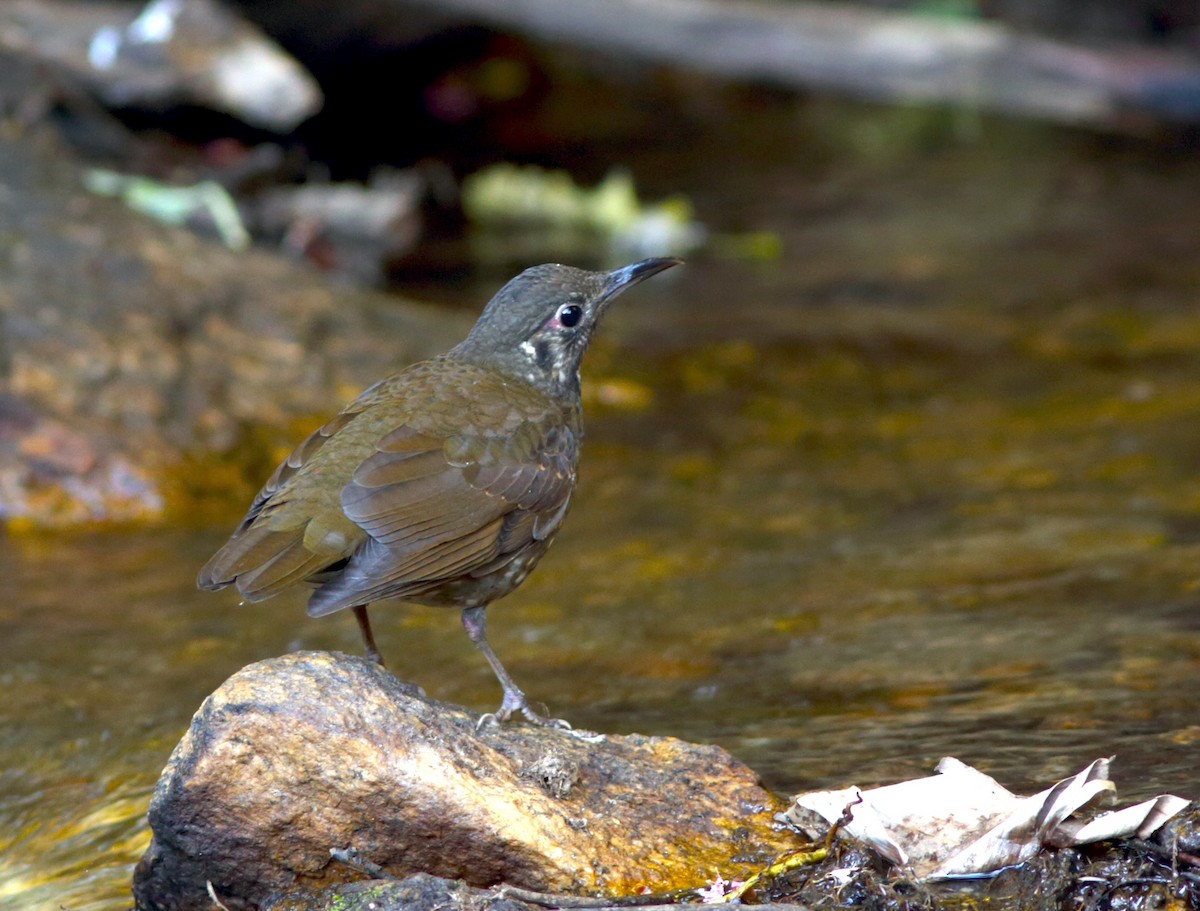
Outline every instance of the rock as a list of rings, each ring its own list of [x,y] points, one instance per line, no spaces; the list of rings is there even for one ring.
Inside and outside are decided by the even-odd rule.
[[[340,911],[443,911],[447,908],[467,907],[477,911],[538,911],[535,906],[467,886],[463,883],[425,874],[416,874],[401,881],[370,880],[335,886],[316,894],[300,898],[286,898],[269,904],[270,911],[313,911],[317,909],[336,908]]]
[[[148,3],[119,0],[81,3],[76,0],[9,0],[0,7],[0,35],[4,49],[31,58],[60,83],[75,84],[108,106],[164,109],[187,103],[226,113],[251,125],[283,133],[291,131],[322,107],[322,92],[313,77],[281,48],[228,7],[209,0]]]
[[[528,893],[520,893],[505,887],[484,890],[471,887],[459,881],[452,881],[426,874],[415,874],[402,880],[375,879],[334,886],[317,893],[297,898],[282,898],[265,905],[263,911],[445,911],[452,908],[469,909],[473,911],[545,911],[547,896],[538,896],[540,902],[522,900],[522,894],[534,898]],[[811,906],[782,903],[756,904],[756,911],[806,911]],[[665,911],[690,907],[673,901],[637,906],[645,911]],[[614,911],[627,906],[614,903],[606,907],[602,901],[586,905],[592,911]],[[550,907],[572,907],[564,902]]]
[[[249,495],[278,455],[367,385],[414,360],[444,349],[466,334],[470,314],[453,316],[379,294],[341,289],[309,268],[260,251],[230,252],[218,243],[137,215],[115,201],[84,193],[81,174],[59,143],[35,131],[6,130],[0,122],[0,219],[7,239],[0,245],[0,524],[45,527],[104,521],[144,521],[193,513],[199,503]]]
[[[618,896],[704,885],[718,871],[728,879],[750,875],[792,841],[771,823],[781,804],[761,787],[753,773],[719,748],[639,735],[601,737],[518,724],[476,730],[476,715],[431,700],[365,659],[309,651],[261,662],[239,671],[206,700],[172,756],[156,788],[149,815],[153,838],[134,875],[136,906],[144,911],[209,909],[208,884],[229,909],[252,908],[362,878],[364,874],[330,858],[330,849],[350,849],[396,878],[422,872],[482,887],[503,883],[536,890]]]
[[[421,206],[426,193],[426,180],[415,170],[377,169],[366,185],[346,182],[272,187],[241,206],[259,235],[275,239],[291,253],[316,261],[363,286],[385,287],[388,264],[414,249],[422,231]]]

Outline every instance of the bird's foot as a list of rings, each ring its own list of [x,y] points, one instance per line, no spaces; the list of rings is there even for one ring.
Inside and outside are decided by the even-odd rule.
[[[386,665],[381,655],[377,649],[364,649],[364,657],[369,661],[381,668],[386,668]]]
[[[476,727],[477,731],[490,724],[499,725],[512,719],[516,713],[520,713],[526,720],[535,725],[569,731],[573,728],[568,722],[562,719],[556,719],[541,715],[531,709],[528,704],[525,695],[518,690],[506,690],[502,703],[498,711],[481,715]]]

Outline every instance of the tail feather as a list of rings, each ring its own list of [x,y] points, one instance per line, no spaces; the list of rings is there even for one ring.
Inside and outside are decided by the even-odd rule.
[[[239,574],[236,581],[238,589],[248,601],[258,601],[271,597],[323,570],[329,561],[328,556],[314,554],[305,547],[303,537],[298,535],[292,543],[255,569]]]
[[[216,590],[235,585],[247,600],[256,601],[270,597],[289,585],[321,570],[329,558],[316,555],[304,547],[304,527],[281,531],[252,526],[231,539],[211,558],[198,575],[197,584],[201,589]]]

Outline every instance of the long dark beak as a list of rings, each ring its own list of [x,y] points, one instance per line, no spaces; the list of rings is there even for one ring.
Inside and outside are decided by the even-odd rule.
[[[599,303],[606,303],[623,291],[644,280],[682,263],[683,260],[673,257],[651,258],[620,268],[609,273]]]

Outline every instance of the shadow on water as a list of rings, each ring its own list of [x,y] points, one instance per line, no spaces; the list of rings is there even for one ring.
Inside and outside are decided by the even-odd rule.
[[[945,124],[927,113],[899,149],[873,139],[897,114],[870,111],[836,122],[817,108],[806,123],[777,116],[745,124],[757,141],[720,135],[674,167],[708,223],[779,231],[786,251],[780,262],[755,265],[699,259],[613,314],[588,364],[589,432],[576,504],[555,549],[522,590],[492,610],[492,642],[532,698],[584,728],[668,734],[724,744],[779,790],[883,782],[928,771],[942,754],[977,764],[1015,788],[1038,786],[1112,753],[1124,797],[1197,792],[1200,500],[1195,429],[1200,406],[1200,167],[1160,151],[1108,147],[1096,140],[1010,124]],[[6,540],[0,568],[9,595],[0,608],[0,907],[122,908],[131,866],[145,845],[144,806],[159,771],[201,699],[244,663],[300,648],[358,650],[351,617],[307,621],[299,595],[252,607],[193,590],[194,573],[228,529]],[[378,609],[379,644],[395,669],[437,697],[490,710],[500,694],[449,611]],[[808,134],[804,163],[786,156]],[[480,303],[492,288],[458,291]]]

